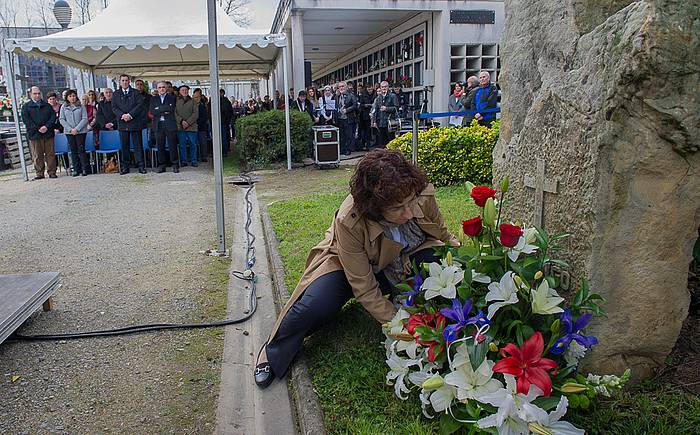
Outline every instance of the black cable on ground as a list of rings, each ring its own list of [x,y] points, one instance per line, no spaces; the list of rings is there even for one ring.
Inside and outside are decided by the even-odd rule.
[[[142,324],[113,329],[70,333],[54,334],[26,335],[14,334],[6,341],[49,341],[123,335],[145,332],[180,329],[196,329],[218,327],[242,323],[251,318],[257,309],[256,275],[252,272],[256,261],[254,242],[256,238],[250,229],[252,222],[253,205],[250,196],[253,189],[252,178],[246,173],[242,173],[241,177],[247,182],[248,186],[245,194],[246,210],[246,222],[245,226],[246,240],[246,269],[242,272],[233,270],[232,275],[237,278],[249,282],[251,287],[248,309],[241,318],[202,323],[185,323],[181,324],[171,323],[164,323]]]

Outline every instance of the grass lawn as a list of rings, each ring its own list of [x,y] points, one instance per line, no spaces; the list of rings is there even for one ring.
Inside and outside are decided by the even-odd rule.
[[[349,303],[334,323],[311,337],[306,346],[314,387],[318,393],[329,433],[376,434],[427,434],[439,431],[437,421],[422,417],[418,401],[413,394],[410,400],[404,402],[394,396],[393,388],[384,384],[387,370],[380,326],[357,303]],[[601,403],[595,411],[571,413],[566,419],[581,427],[586,427],[588,433],[625,434],[669,434],[696,433],[700,424],[700,398],[671,385],[648,381],[612,400]],[[305,190],[298,189],[292,172],[282,183],[269,188],[275,190],[274,196],[288,199],[276,201],[268,207],[280,246],[288,289],[292,291],[301,276],[309,249],[319,241],[330,224],[333,214],[348,192],[337,187],[348,182],[341,173],[331,187],[331,193],[320,193],[302,196]],[[465,200],[468,195],[466,188],[459,186],[438,189],[436,197],[448,226],[454,234],[461,235],[461,220],[475,216],[477,211],[468,209]],[[269,191],[262,185],[260,190],[264,194]]]

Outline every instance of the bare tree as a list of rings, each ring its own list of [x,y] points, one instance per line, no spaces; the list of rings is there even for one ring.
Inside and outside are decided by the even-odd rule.
[[[251,3],[251,0],[218,0],[223,9],[232,19],[236,24],[242,27],[248,27],[252,22],[251,13],[247,6]]]
[[[0,3],[0,23],[2,26],[7,28],[8,37],[17,37],[17,17],[18,13],[17,8],[17,3],[13,1],[4,1]],[[10,34],[14,31],[14,35]]]
[[[91,20],[92,16],[91,15],[91,0],[74,0],[76,15],[81,25]]]
[[[36,12],[36,16],[39,24],[46,32],[51,27],[55,27],[54,22],[54,18],[51,7],[53,3],[52,0],[33,0],[31,3],[31,8]]]

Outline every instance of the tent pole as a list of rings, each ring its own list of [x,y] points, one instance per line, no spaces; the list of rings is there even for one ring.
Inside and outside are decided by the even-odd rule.
[[[90,69],[91,73],[91,76],[92,84],[91,88],[97,92],[96,79],[94,67]],[[98,93],[99,95],[99,92]]]
[[[280,94],[280,98],[283,98],[285,110],[285,123],[286,135],[287,157],[287,169],[292,170],[291,143],[291,135],[289,105],[287,94],[289,88],[288,77],[288,46],[289,40],[283,48],[283,72],[284,90]]]
[[[17,141],[24,181],[29,181],[27,168],[21,131],[20,132],[19,113],[19,102],[20,100],[16,90],[15,83],[14,60],[14,53],[8,51],[6,58],[9,64],[8,66],[9,76],[7,81],[8,89],[11,95],[12,103],[12,108]]]
[[[213,155],[214,161],[216,212],[218,239],[218,249],[220,253],[226,253],[223,189],[222,141],[221,112],[221,105],[219,91],[217,23],[216,18],[216,6],[217,4],[215,0],[207,0],[208,30],[208,41],[210,76],[210,94],[212,125]]]

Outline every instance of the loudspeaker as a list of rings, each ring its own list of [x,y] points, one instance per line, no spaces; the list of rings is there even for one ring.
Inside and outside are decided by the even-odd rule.
[[[305,84],[305,88],[307,88],[311,86],[312,81],[312,77],[311,62],[306,60],[304,62],[304,70]]]

